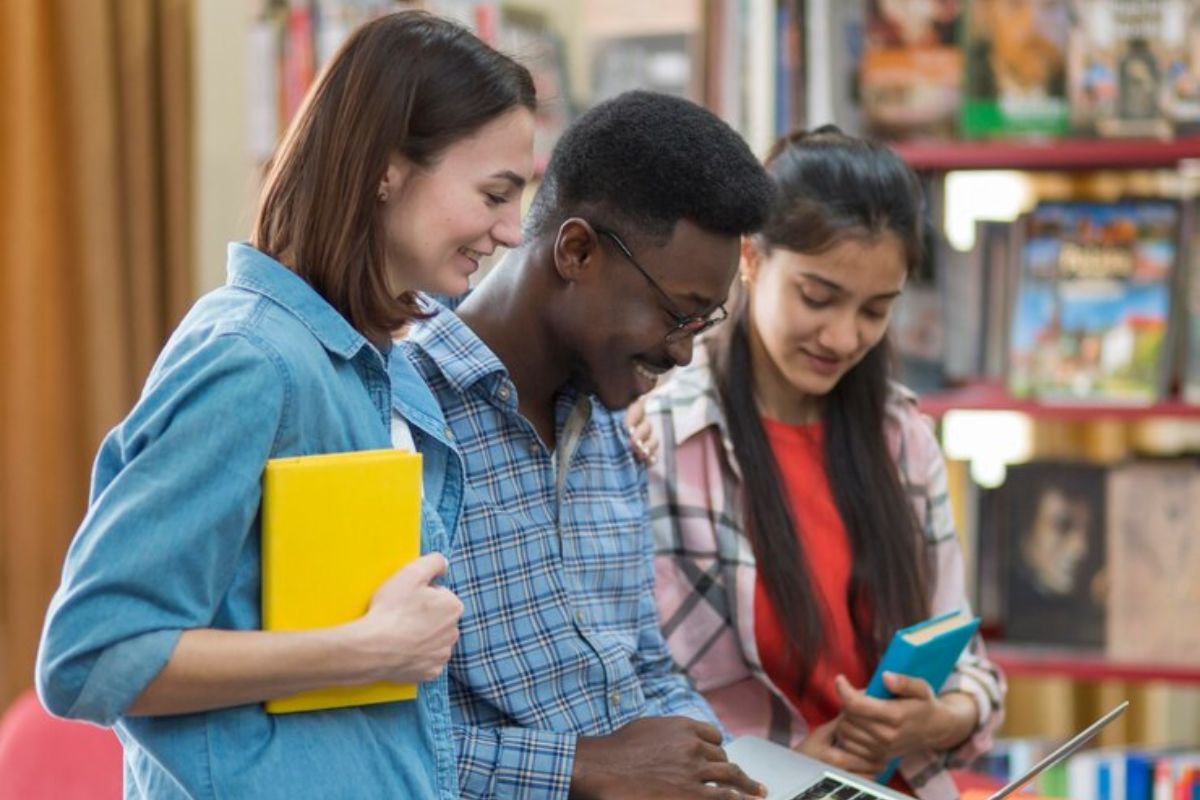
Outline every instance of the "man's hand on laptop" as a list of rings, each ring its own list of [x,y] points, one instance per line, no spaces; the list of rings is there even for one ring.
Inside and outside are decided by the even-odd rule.
[[[805,739],[794,749],[803,754],[845,771],[873,780],[877,774],[883,770],[889,759],[863,751],[852,752],[838,745],[836,738],[838,727],[844,720],[840,715],[828,722],[811,730]]]
[[[723,736],[713,726],[683,717],[656,717],[634,720],[607,736],[578,738],[570,797],[580,800],[676,798],[680,797],[731,800],[743,797],[765,797],[766,789],[729,761],[721,745]]]

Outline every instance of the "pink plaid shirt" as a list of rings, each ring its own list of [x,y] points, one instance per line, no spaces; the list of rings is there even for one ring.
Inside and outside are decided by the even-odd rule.
[[[760,735],[795,747],[808,733],[805,721],[763,670],[755,638],[754,597],[757,576],[754,553],[744,532],[743,486],[705,347],[697,347],[695,360],[649,397],[646,413],[661,444],[660,458],[650,472],[650,517],[655,539],[656,595],[667,644],[678,666],[709,701],[730,733]],[[928,421],[918,413],[914,396],[898,385],[888,405],[888,431],[891,456],[897,461],[923,531],[923,547],[937,568],[931,613],[967,607],[963,559],[948,500],[944,460]],[[960,795],[946,768],[965,764],[988,749],[1003,718],[1004,677],[988,659],[978,636],[964,653],[941,692],[964,691],[977,702],[979,725],[967,740],[951,752],[918,751],[902,759],[900,772],[921,800],[946,800]]]

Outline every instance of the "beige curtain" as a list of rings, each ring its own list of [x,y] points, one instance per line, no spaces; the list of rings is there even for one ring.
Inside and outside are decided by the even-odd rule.
[[[129,409],[159,348],[191,297],[190,0],[0,0],[0,340],[3,344],[0,377],[0,707],[32,682],[32,664],[46,604],[58,582],[63,554],[85,510],[91,462],[101,438]]]

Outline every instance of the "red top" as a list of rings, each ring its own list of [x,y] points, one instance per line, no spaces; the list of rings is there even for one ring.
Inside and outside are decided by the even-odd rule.
[[[834,718],[842,707],[833,682],[837,674],[844,674],[855,687],[864,687],[872,674],[858,653],[847,597],[852,561],[850,542],[831,491],[824,465],[822,424],[792,425],[765,418],[761,419],[782,476],[785,491],[810,573],[809,579],[825,612],[823,644],[811,675],[808,691],[801,695],[796,689],[800,672],[799,665],[788,658],[783,623],[767,597],[761,574],[755,589],[755,635],[763,667],[770,678],[796,706],[811,729]]]
[[[822,645],[805,693],[798,693],[799,665],[788,658],[782,621],[767,597],[760,570],[755,589],[755,637],[764,671],[795,706],[811,730],[837,716],[842,703],[834,685],[835,676],[842,673],[855,688],[864,689],[873,671],[858,654],[847,596],[852,564],[851,545],[831,490],[824,464],[822,423],[794,425],[763,418],[762,423],[781,474],[793,519],[797,521],[798,535],[806,557],[811,583],[824,610]],[[907,786],[897,772],[889,785],[906,792]]]

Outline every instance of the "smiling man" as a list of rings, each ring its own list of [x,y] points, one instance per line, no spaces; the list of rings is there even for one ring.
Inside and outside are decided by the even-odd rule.
[[[659,629],[652,591],[651,541],[646,527],[643,477],[631,458],[621,410],[652,387],[660,373],[691,361],[694,337],[725,318],[724,302],[738,265],[740,236],[758,230],[770,209],[771,186],[761,166],[735,132],[706,110],[684,100],[636,91],[599,105],[580,118],[559,141],[525,224],[525,240],[457,310],[443,311],[416,326],[406,346],[444,409],[465,466],[465,504],[454,539],[448,583],[465,604],[460,641],[448,669],[463,797],[727,797],[756,793],[759,787],[726,760],[714,718],[705,701],[674,671]]]

